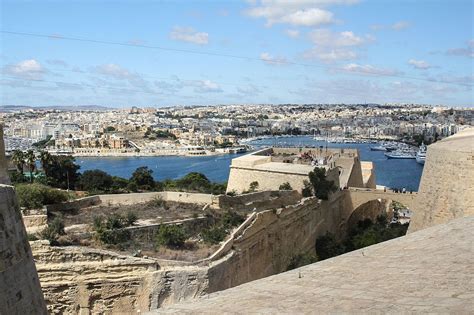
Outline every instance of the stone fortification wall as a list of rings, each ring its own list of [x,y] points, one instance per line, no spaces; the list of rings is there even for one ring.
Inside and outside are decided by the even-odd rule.
[[[364,187],[374,189],[376,188],[376,180],[375,167],[373,162],[369,161],[361,161],[362,174]]]
[[[419,189],[419,207],[418,211],[414,211],[414,216],[410,224],[409,232],[416,231],[431,226],[449,221],[455,218],[474,215],[474,129],[471,128],[429,146]]]
[[[345,235],[345,223],[350,214],[346,206],[350,205],[350,199],[347,191],[341,191],[333,195],[330,201],[319,201],[314,198],[303,199],[300,203],[277,210],[268,210],[256,213],[254,219],[244,231],[234,237],[232,245],[232,252],[218,263],[210,267],[208,276],[209,282],[209,292],[214,292],[236,286],[243,283],[286,271],[291,260],[294,256],[303,253],[314,251],[315,242],[318,237],[328,232],[334,233],[339,239]]]
[[[34,215],[24,215],[23,218],[24,223],[25,227],[27,233],[34,233],[38,232],[47,227],[47,215],[45,214],[36,214]]]
[[[248,211],[261,210],[273,208],[278,208],[297,203],[301,199],[301,195],[295,190],[285,191],[281,191],[267,191],[257,192],[233,196],[223,195],[219,195],[219,206],[222,208],[231,208],[235,210],[246,210]]]
[[[259,190],[265,191],[266,190],[274,190],[287,181],[293,189],[301,191],[303,187],[303,181],[308,179],[308,175],[296,174],[280,173],[254,169],[248,169],[232,167],[230,171],[228,183],[227,192],[235,191],[237,193],[241,193],[244,191],[249,190],[250,183],[257,181],[259,184]]]
[[[3,127],[0,122],[0,184],[10,184],[10,181],[7,170],[8,169],[7,164],[7,160],[5,154],[5,147],[3,137]]]
[[[59,310],[58,312],[75,312],[79,310],[93,312],[127,312],[139,310],[154,309],[205,294],[229,288],[250,281],[278,273],[286,270],[292,258],[296,255],[314,250],[315,239],[329,231],[341,239],[345,235],[349,218],[352,212],[352,204],[349,190],[337,191],[328,201],[321,201],[311,198],[302,199],[294,205],[251,213],[245,222],[237,228],[213,255],[196,263],[145,259],[121,256],[110,252],[78,247],[50,247],[41,242],[35,242],[33,248],[45,294],[50,310]],[[240,197],[241,202],[252,200],[252,196]]]
[[[46,314],[46,309],[38,277],[20,212],[13,187],[4,185],[0,185],[0,314]]]
[[[100,204],[101,200],[100,196],[90,196],[66,202],[57,204],[46,205],[45,207],[47,212],[66,211],[71,211]]]
[[[48,305],[48,310],[51,314],[128,313],[149,309],[149,303],[150,285],[148,281],[153,271],[158,269],[156,261],[119,255],[111,252],[73,246],[69,247],[50,247],[47,241],[31,242],[45,298]]]
[[[147,202],[159,197],[163,198],[164,201],[170,201],[186,203],[193,203],[203,205],[209,204],[212,207],[218,207],[219,200],[219,196],[208,194],[194,193],[178,192],[167,191],[163,192],[134,193],[126,194],[118,194],[98,195],[86,197],[71,201],[62,203],[49,205],[45,206],[48,212],[53,211],[70,211],[101,204],[110,205],[128,205]]]

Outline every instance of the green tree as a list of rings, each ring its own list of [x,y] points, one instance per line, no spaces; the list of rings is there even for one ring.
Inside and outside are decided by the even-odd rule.
[[[11,159],[13,163],[14,163],[18,171],[18,172],[23,173],[23,171],[25,163],[25,157],[24,153],[20,150],[15,150],[12,155]]]
[[[136,184],[139,189],[150,190],[154,189],[155,183],[154,179],[152,175],[153,171],[148,168],[147,166],[143,166],[136,169],[133,173],[130,179],[130,182],[132,182]]]
[[[90,192],[96,192],[107,191],[111,190],[113,182],[112,176],[105,172],[97,169],[93,170],[88,170],[83,173],[80,178],[78,184],[81,189],[86,190]]]
[[[75,158],[71,156],[52,156],[52,159],[49,168],[48,183],[52,186],[64,189],[74,189],[75,185],[78,180],[80,175],[78,172],[80,166],[75,164]]]
[[[191,191],[207,192],[209,191],[211,186],[211,182],[209,180],[204,174],[196,172],[191,172],[182,178],[176,181],[176,185],[178,189],[186,190]]]
[[[42,168],[45,175],[48,176],[49,172],[49,168],[51,161],[52,163],[52,158],[51,154],[47,151],[41,151],[39,156]]]
[[[35,171],[36,167],[36,158],[35,154],[33,150],[28,150],[25,156],[25,161],[28,167],[30,176],[30,182],[33,182],[33,172]]]
[[[315,196],[323,200],[328,200],[330,193],[337,190],[337,188],[333,181],[327,180],[326,175],[326,170],[323,168],[316,167],[313,171],[309,173],[309,178],[310,182],[313,187]]]

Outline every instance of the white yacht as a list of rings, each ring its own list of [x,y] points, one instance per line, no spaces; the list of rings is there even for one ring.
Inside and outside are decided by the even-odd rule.
[[[420,164],[424,164],[425,163],[427,147],[422,143],[416,155],[416,162]]]

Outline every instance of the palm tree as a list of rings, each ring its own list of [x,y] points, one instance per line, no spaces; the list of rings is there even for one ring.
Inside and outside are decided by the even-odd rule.
[[[25,157],[24,153],[20,150],[15,150],[12,155],[12,157],[11,159],[17,168],[18,172],[20,172],[22,175],[25,162]]]
[[[45,176],[48,176],[49,172],[49,166],[52,161],[52,157],[50,153],[47,151],[41,151],[40,154],[40,159],[43,171],[44,171]]]
[[[26,162],[28,165],[30,176],[30,181],[33,182],[33,172],[36,168],[36,158],[35,154],[33,150],[28,150],[25,156],[26,160]]]

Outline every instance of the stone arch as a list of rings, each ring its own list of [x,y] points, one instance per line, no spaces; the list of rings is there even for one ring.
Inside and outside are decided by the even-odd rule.
[[[415,214],[418,210],[418,193],[397,193],[390,191],[367,189],[349,188],[350,206],[351,204],[349,211],[346,216],[346,229],[348,229],[362,219],[369,218],[373,221],[377,216],[381,214],[381,212],[370,208],[364,210],[361,206],[365,204],[379,200],[387,200],[399,202],[408,208]]]

